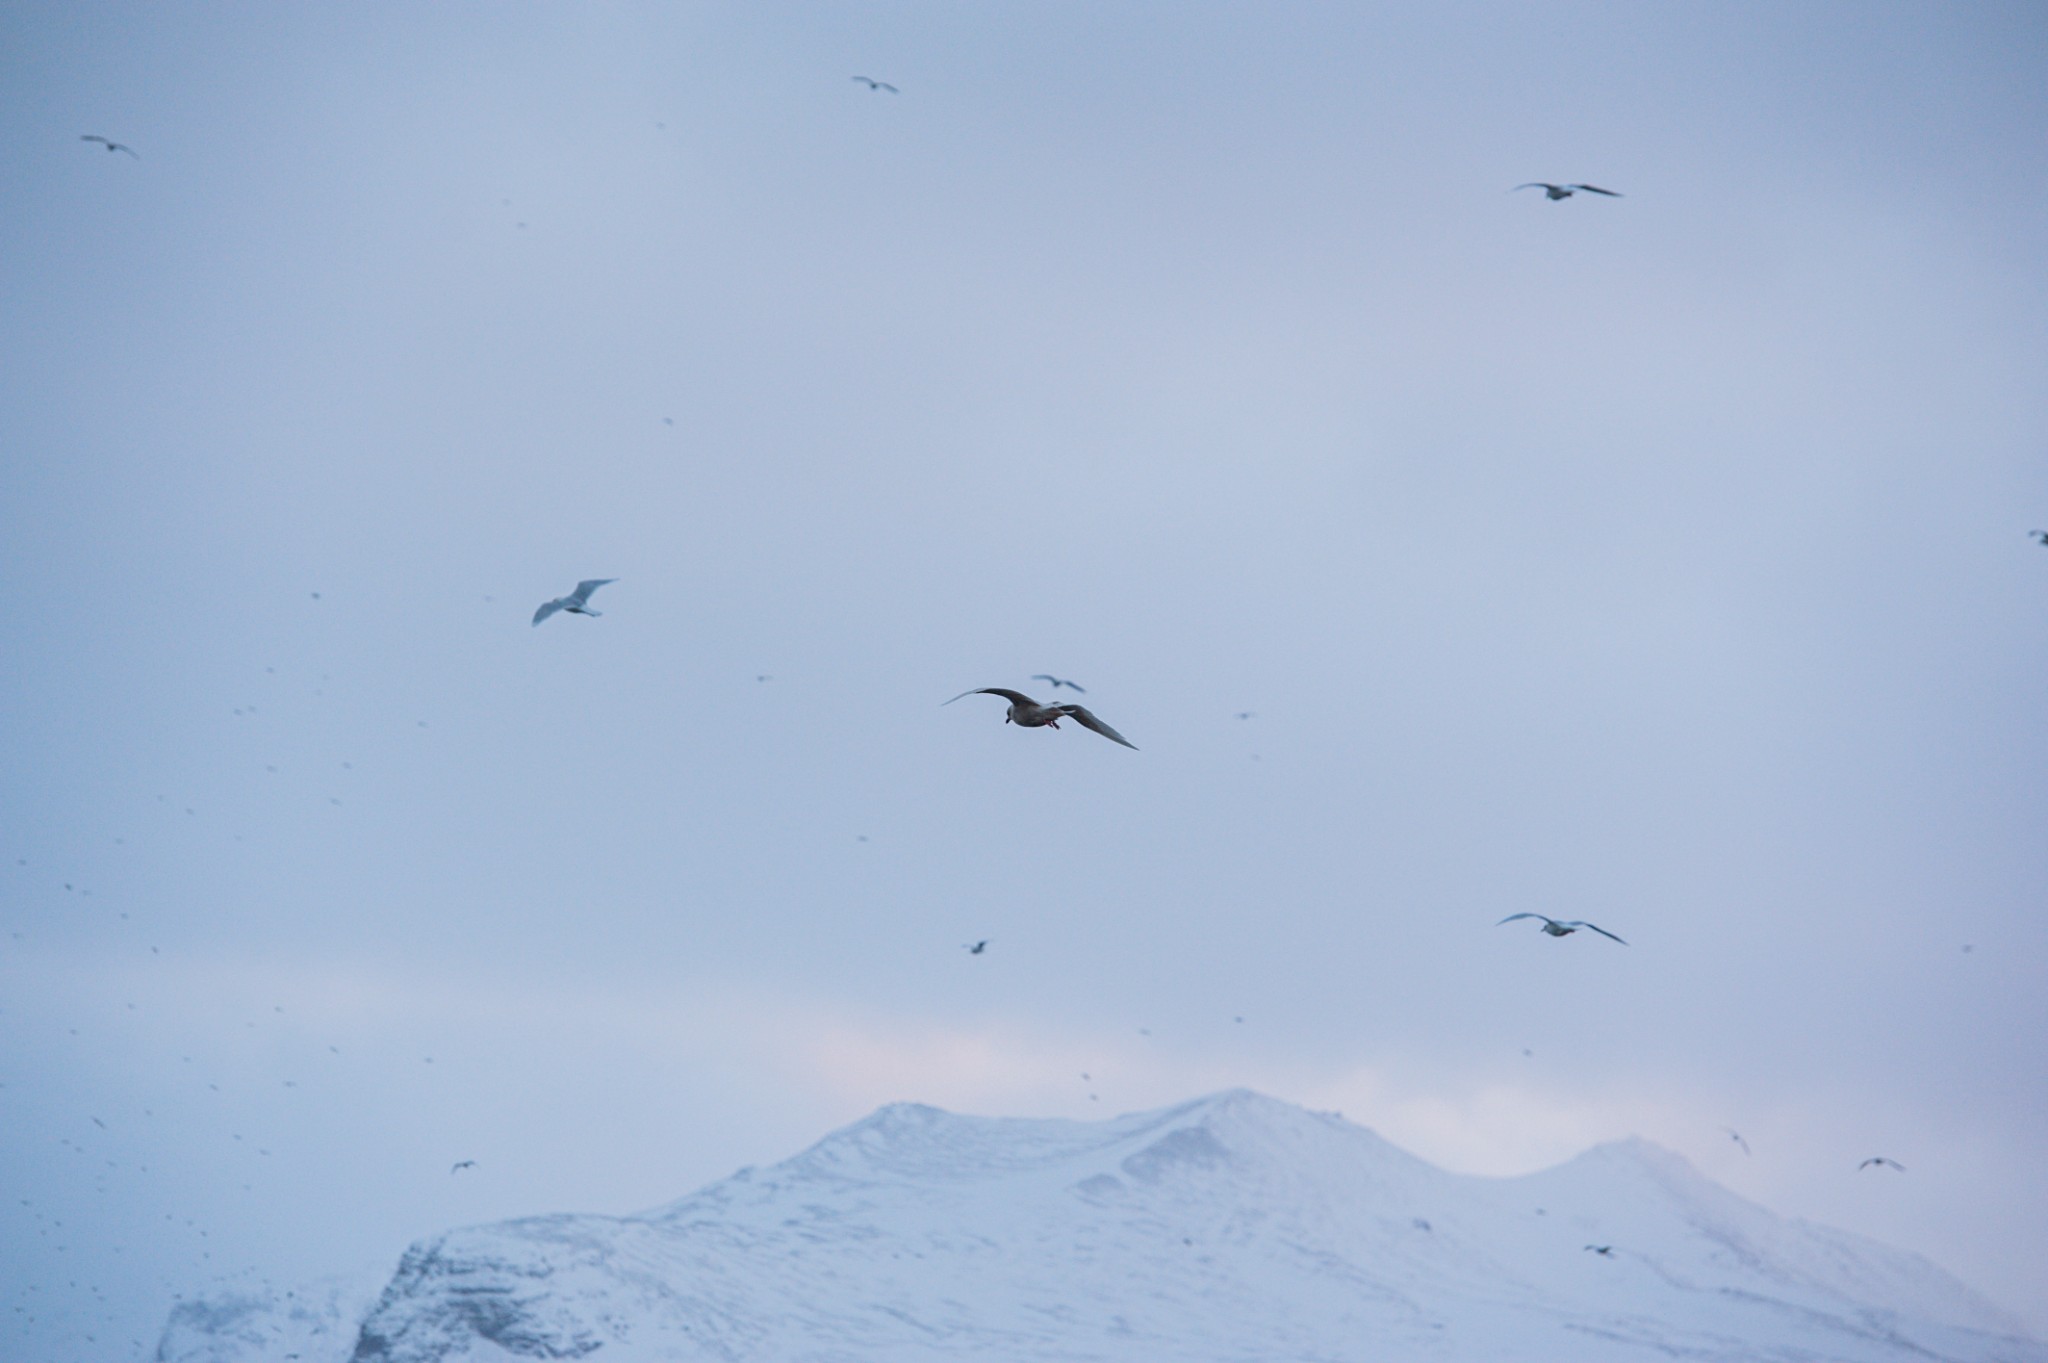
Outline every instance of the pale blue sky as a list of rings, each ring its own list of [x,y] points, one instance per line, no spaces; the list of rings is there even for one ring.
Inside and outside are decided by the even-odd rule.
[[[2048,16],[2012,6],[621,5],[6,6],[0,53],[0,569],[13,607],[0,620],[0,1111],[0,1355],[41,1361],[153,1337],[173,1296],[238,1271],[283,1281],[394,1259],[413,1236],[502,1215],[651,1207],[898,1098],[998,1114],[1106,1115],[1237,1083],[1348,1115],[1448,1168],[1517,1172],[1638,1132],[1762,1203],[1924,1252],[2046,1331],[2044,1093],[2048,552],[2025,537],[2048,524]],[[945,698],[1063,675],[1140,748],[1003,726],[999,700]],[[535,605],[594,575],[604,618],[526,623]],[[1543,938],[1517,910],[1593,919],[1630,941]],[[1626,196],[1551,203],[1513,184],[1589,180]]]

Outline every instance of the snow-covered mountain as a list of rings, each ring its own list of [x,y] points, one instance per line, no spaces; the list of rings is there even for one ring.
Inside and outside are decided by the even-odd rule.
[[[171,1363],[407,1363],[596,1357],[597,1363],[667,1360],[774,1360],[778,1363],[963,1360],[1167,1363],[1171,1360],[1619,1361],[1647,1359],[2048,1363],[2048,1347],[2025,1337],[2022,1326],[1926,1260],[1844,1233],[1782,1219],[1709,1181],[1679,1157],[1638,1139],[1602,1145],[1552,1170],[1506,1180],[1450,1174],[1415,1159],[1363,1128],[1243,1090],[1101,1122],[960,1117],[913,1103],[888,1106],[774,1168],[742,1171],[674,1204],[634,1217],[546,1216],[459,1230],[413,1245],[356,1328],[333,1328],[345,1291],[309,1303],[196,1303],[179,1308],[158,1350]]]

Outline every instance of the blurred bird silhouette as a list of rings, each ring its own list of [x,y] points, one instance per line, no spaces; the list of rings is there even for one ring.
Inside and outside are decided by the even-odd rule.
[[[117,152],[123,152],[136,159],[140,159],[138,154],[128,145],[120,143],[99,135],[81,135],[80,140],[96,143],[103,144],[109,153]]]
[[[1588,184],[1557,185],[1544,182],[1532,182],[1516,186],[1515,190],[1533,187],[1544,189],[1547,200],[1556,201],[1571,198],[1575,192],[1582,191],[1613,197],[1623,197],[1619,193]]]

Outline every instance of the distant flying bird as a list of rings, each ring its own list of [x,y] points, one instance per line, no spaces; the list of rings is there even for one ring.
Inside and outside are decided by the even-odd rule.
[[[1572,197],[1575,192],[1582,191],[1613,197],[1623,197],[1619,193],[1588,184],[1557,185],[1544,182],[1533,182],[1516,186],[1514,192],[1524,188],[1536,187],[1545,190],[1547,200],[1558,201]]]
[[[982,939],[972,944],[963,944],[964,949],[971,954],[983,954],[991,939]]]
[[[944,703],[948,705],[966,696],[976,694],[995,694],[1010,701],[1005,722],[1017,724],[1021,727],[1047,727],[1057,729],[1059,719],[1071,717],[1083,726],[1135,751],[1135,746],[1084,707],[1077,704],[1041,704],[1021,693],[1003,688],[978,688],[961,694]]]
[[[451,1167],[450,1172],[451,1176],[463,1169],[475,1167],[477,1162],[473,1159],[467,1159],[454,1163]]]
[[[1056,690],[1062,687],[1073,689],[1078,693],[1085,694],[1085,688],[1070,680],[1057,678],[1047,674],[1034,674],[1031,679],[1036,680],[1045,680]]]
[[[1741,1147],[1747,1156],[1752,1153],[1746,1141],[1734,1128],[1721,1128],[1730,1135],[1733,1141]]]
[[[1611,1245],[1598,1245],[1588,1244],[1583,1248],[1603,1257],[1613,1257]]]
[[[80,140],[96,143],[103,144],[109,153],[119,151],[127,154],[136,159],[140,159],[138,154],[129,146],[98,135],[81,135]]]
[[[856,82],[864,83],[872,92],[887,91],[891,93],[901,93],[896,87],[889,83],[877,81],[865,76],[856,75],[850,78]]]
[[[1904,1166],[1885,1157],[1873,1157],[1862,1162],[1858,1167],[1858,1171],[1871,1166],[1887,1166],[1900,1172],[1905,1172]]]
[[[1622,944],[1627,944],[1623,939],[1589,922],[1577,920],[1563,921],[1553,920],[1539,914],[1525,912],[1511,915],[1501,920],[1496,926],[1520,919],[1534,918],[1541,919],[1544,925],[1541,930],[1547,934],[1558,937],[1568,936],[1580,928],[1587,928]]]
[[[596,617],[603,613],[587,609],[587,601],[593,592],[604,585],[617,581],[617,579],[595,579],[580,581],[575,591],[567,596],[548,601],[537,609],[532,622],[536,626],[557,611],[562,611]]]

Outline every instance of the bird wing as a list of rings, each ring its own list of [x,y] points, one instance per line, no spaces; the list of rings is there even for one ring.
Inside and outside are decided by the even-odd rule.
[[[1554,189],[1559,187],[1543,182],[1530,182],[1515,187],[1509,192],[1515,192],[1523,188],[1529,188],[1533,187],[1546,189],[1546,191]]]
[[[969,695],[980,694],[995,694],[1005,698],[1013,703],[1036,707],[1038,703],[1019,692],[1003,688],[979,688],[959,694],[943,704],[948,705]]]
[[[900,93],[897,87],[885,82],[877,82],[875,88],[886,90],[892,93]]]
[[[596,589],[618,580],[616,579],[580,580],[575,591],[566,599],[569,603],[579,606],[586,604],[590,596]]]
[[[1569,187],[1573,189],[1595,193],[1613,197],[1624,197],[1620,193],[1588,184],[1576,184]]]
[[[1073,704],[1058,707],[1063,714],[1071,716],[1084,727],[1136,751],[1136,747],[1111,727],[1097,718],[1085,707]]]
[[[1578,920],[1573,920],[1563,924],[1563,926],[1589,929],[1620,943],[1626,945],[1625,941],[1614,934],[1591,923]]]
[[[1503,925],[1507,922],[1531,918],[1542,919],[1545,923],[1552,922],[1546,916],[1530,912],[1521,912],[1509,916],[1499,921],[1496,926]]]
[[[533,617],[532,623],[536,626],[550,616],[563,608],[565,602],[561,599],[554,599],[543,604],[538,608]]]

